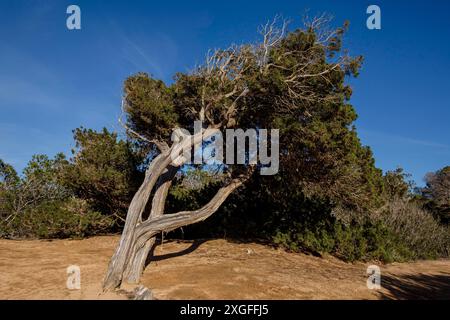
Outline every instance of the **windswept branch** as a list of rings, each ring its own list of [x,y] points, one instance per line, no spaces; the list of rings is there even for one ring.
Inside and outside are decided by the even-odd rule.
[[[137,246],[140,247],[144,245],[148,238],[153,236],[162,231],[168,232],[187,225],[193,224],[204,220],[216,212],[222,204],[234,190],[241,186],[245,179],[233,179],[230,183],[220,189],[216,194],[206,205],[199,209],[194,211],[184,211],[173,214],[169,214],[147,220],[149,221],[144,222],[138,226],[136,231],[137,235]]]

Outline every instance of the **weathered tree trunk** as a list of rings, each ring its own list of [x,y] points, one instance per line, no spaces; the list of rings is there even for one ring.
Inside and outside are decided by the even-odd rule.
[[[128,283],[138,283],[145,266],[146,261],[150,250],[154,246],[156,238],[155,236],[150,238],[142,248],[137,249],[134,247],[132,256],[125,272],[125,278]],[[178,168],[171,166],[160,178],[156,187],[157,188],[151,204],[151,210],[148,219],[151,219],[160,216],[164,213],[165,204],[168,192],[172,183],[172,181]]]
[[[152,162],[147,170],[144,181],[130,203],[124,228],[119,244],[109,264],[103,284],[103,289],[108,290],[118,288],[124,278],[131,283],[138,282],[144,267],[148,253],[154,243],[154,236],[163,231],[167,232],[205,219],[216,211],[232,191],[240,185],[240,181],[234,180],[225,187],[221,188],[213,199],[205,206],[198,210],[190,212],[183,212],[167,215],[163,215],[165,200],[176,170],[175,166],[181,166],[186,160],[183,156],[183,151],[202,142],[204,138],[214,134],[214,130],[207,133],[202,132],[195,134],[192,138],[183,140],[161,152]],[[145,210],[151,193],[158,181],[160,181],[152,201],[152,210],[149,217],[146,221],[142,221],[142,217]]]
[[[130,257],[130,249],[132,248],[134,241],[134,234],[136,226],[141,218],[152,190],[158,178],[171,161],[169,153],[167,152],[159,155],[153,160],[146,172],[146,175],[144,181],[132,200],[129,207],[125,224],[119,244],[110,262],[103,284],[104,291],[105,290],[117,288],[121,283],[124,271]]]

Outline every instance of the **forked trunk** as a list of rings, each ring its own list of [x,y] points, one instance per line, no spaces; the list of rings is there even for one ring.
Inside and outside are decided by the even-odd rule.
[[[180,166],[187,160],[183,158],[183,150],[198,144],[206,137],[201,132],[190,139],[186,139],[164,151],[154,159],[147,170],[144,181],[130,203],[124,228],[119,244],[109,264],[103,284],[103,290],[109,290],[118,288],[124,279],[131,283],[138,283],[143,271],[148,254],[155,241],[154,236],[161,232],[166,232],[204,220],[215,212],[226,199],[243,181],[238,179],[233,180],[227,185],[219,190],[209,203],[200,209],[191,212],[187,211],[167,215],[163,215],[166,197],[177,168],[172,165]],[[142,217],[145,210],[151,193],[156,184],[157,186],[152,202],[151,213],[146,221],[142,221]],[[179,156],[173,160],[174,154]],[[215,133],[210,131],[209,135]]]
[[[156,240],[155,236],[149,239],[143,247],[136,249],[134,246],[132,256],[125,272],[125,278],[128,283],[138,283],[141,275],[145,267],[145,264],[148,258],[149,252],[154,245]],[[168,192],[172,183],[172,180],[176,173],[177,169],[176,167],[171,166],[160,178],[156,187],[157,189],[152,200],[151,209],[148,219],[150,219],[161,216],[164,212],[165,204]]]
[[[136,226],[141,218],[147,204],[150,194],[160,175],[170,163],[170,155],[167,153],[162,153],[153,160],[146,172],[146,175],[144,181],[132,200],[129,207],[125,224],[119,244],[109,264],[107,272],[103,284],[104,290],[113,289],[119,287],[121,283],[125,269],[130,258],[130,251],[133,247],[135,230]]]

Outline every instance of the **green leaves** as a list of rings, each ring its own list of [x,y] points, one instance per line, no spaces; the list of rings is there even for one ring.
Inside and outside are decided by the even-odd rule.
[[[127,116],[127,123],[130,128],[150,140],[154,139],[169,140],[173,128],[177,127],[178,114],[174,111],[173,91],[169,88],[160,80],[156,80],[144,73],[139,73],[128,78],[124,84],[124,110]],[[135,139],[136,137],[131,136],[129,137]]]
[[[124,216],[129,202],[140,182],[143,174],[138,171],[138,167],[142,160],[134,151],[130,143],[117,139],[117,134],[104,129],[100,132],[83,128],[74,129],[74,138],[76,142],[76,149],[72,151],[74,155],[61,171],[61,183],[82,199],[86,200],[95,210],[107,215],[115,215]]]

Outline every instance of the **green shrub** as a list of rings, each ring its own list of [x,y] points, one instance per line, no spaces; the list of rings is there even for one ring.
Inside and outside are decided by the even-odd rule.
[[[75,198],[71,198],[65,201],[53,202],[44,203],[34,208],[28,210],[16,216],[9,223],[0,223],[0,237],[11,238],[43,238],[47,239],[54,238],[67,238],[71,237],[78,238],[109,232],[115,224],[114,219],[109,216],[105,216],[96,211],[91,211],[84,201]]]
[[[440,257],[445,257],[449,255],[450,247],[450,236],[449,229],[440,224],[437,219],[435,219],[431,213],[423,209],[416,203],[397,199],[389,202],[386,209],[375,218],[388,227],[395,234],[398,241],[408,248],[411,254],[408,258],[417,259],[434,259]]]
[[[440,257],[449,257],[450,239],[449,229],[439,224],[430,213],[423,210],[415,204],[404,200],[397,200],[389,202],[386,210],[381,214],[360,220],[352,220],[348,223],[344,223],[331,215],[323,214],[318,216],[313,224],[307,219],[294,223],[288,228],[277,230],[272,238],[276,244],[293,251],[300,251],[332,254],[346,261],[366,260],[379,260],[384,262],[405,261],[416,259],[434,259]]]
[[[389,262],[403,259],[404,255],[408,255],[408,251],[404,247],[400,247],[397,241],[395,241],[395,236],[387,227],[380,223],[373,223],[369,222],[361,223],[353,221],[350,225],[346,225],[330,217],[326,222],[313,227],[312,228],[298,223],[289,231],[277,231],[273,237],[274,243],[293,251],[300,251],[320,253],[330,253],[345,261],[368,260],[380,260],[385,262]]]

